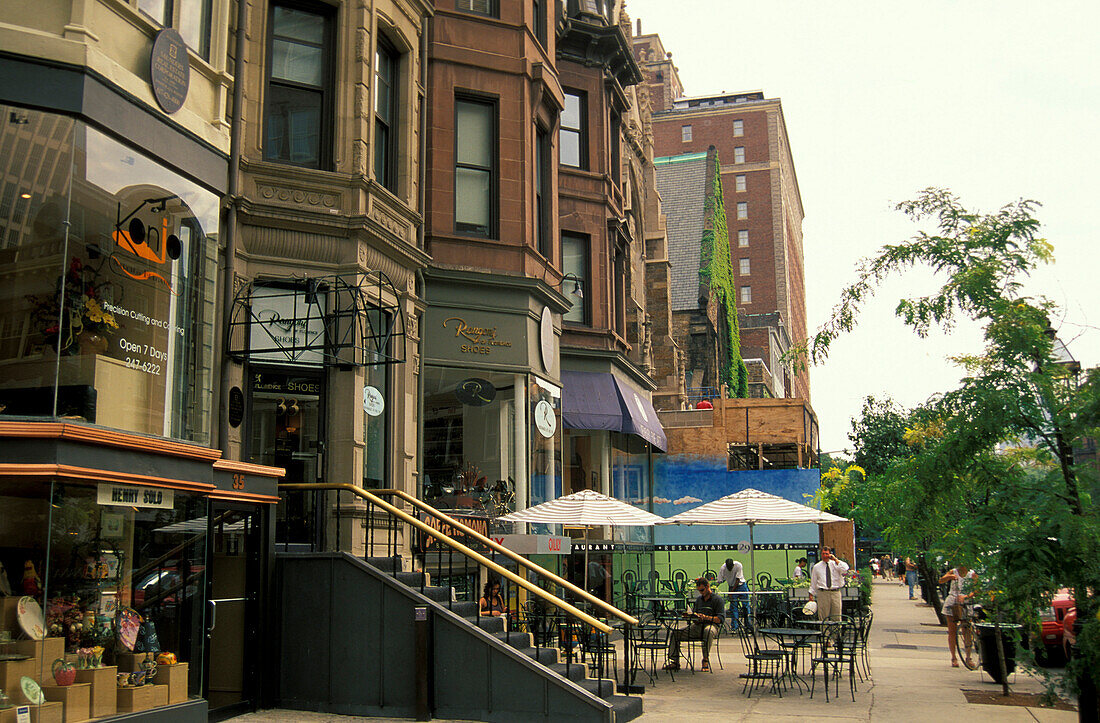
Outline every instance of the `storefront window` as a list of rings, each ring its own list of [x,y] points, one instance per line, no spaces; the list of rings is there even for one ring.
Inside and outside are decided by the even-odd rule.
[[[529,386],[529,402],[531,419],[530,430],[531,459],[529,501],[530,507],[562,496],[562,465],[561,388],[534,376]]]
[[[386,472],[386,453],[389,448],[387,420],[392,413],[392,401],[390,397],[390,365],[386,363],[376,351],[366,351],[369,363],[365,370],[363,398],[364,422],[364,458],[363,481],[364,486],[377,488],[388,487]],[[385,329],[390,327],[390,315],[382,310],[371,310],[372,319],[371,327],[377,329]]]
[[[612,478],[611,495],[617,499],[650,512],[649,500],[650,478],[649,467],[649,445],[637,435],[611,432]],[[618,541],[637,542],[650,542],[650,530],[642,527],[617,527],[612,529],[613,539]]]
[[[423,499],[439,509],[479,513],[491,519],[515,509],[515,374],[426,366],[423,374],[424,396],[424,420]]]
[[[144,683],[143,677],[152,677],[159,705],[182,702],[201,693],[206,575],[207,502],[204,497],[179,490],[121,485],[84,486],[58,481],[38,484],[0,480],[0,559],[7,574],[0,573],[0,590],[33,599],[29,617],[4,614],[2,629],[17,618],[21,626],[35,617],[35,608],[42,609],[42,643],[30,640],[2,645],[13,649],[0,652],[28,655],[29,675],[41,685],[52,685],[57,659],[71,662],[81,680],[115,693],[117,675],[126,674],[126,685]],[[118,695],[119,705],[124,706],[125,694]],[[11,639],[20,631],[7,629]]]
[[[203,443],[209,442],[217,262],[218,197],[105,134],[62,116],[0,106],[0,377],[0,415],[70,418],[118,429]]]

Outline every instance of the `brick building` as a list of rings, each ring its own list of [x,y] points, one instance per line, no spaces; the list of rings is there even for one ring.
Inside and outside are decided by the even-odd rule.
[[[678,71],[656,34],[638,35],[634,39],[634,52],[649,85],[654,108],[653,127],[654,152],[658,157],[703,152],[713,145],[722,161],[721,171],[727,211],[731,254],[737,278],[739,312],[756,318],[742,325],[743,358],[755,368],[753,395],[810,398],[809,376],[804,370],[792,375],[779,369],[779,357],[791,341],[807,337],[805,301],[802,225],[804,214],[780,100],[767,98],[760,90],[684,98]]]

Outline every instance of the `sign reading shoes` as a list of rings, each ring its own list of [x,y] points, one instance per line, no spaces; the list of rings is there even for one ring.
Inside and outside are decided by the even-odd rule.
[[[147,508],[170,509],[174,507],[174,491],[169,489],[128,485],[99,485],[97,501],[99,505],[111,505]]]

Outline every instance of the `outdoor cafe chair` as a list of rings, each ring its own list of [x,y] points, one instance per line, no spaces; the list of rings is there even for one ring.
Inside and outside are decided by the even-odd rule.
[[[747,693],[750,698],[752,690],[770,679],[772,690],[782,697],[781,687],[784,683],[783,663],[786,655],[784,651],[775,649],[760,646],[758,638],[753,627],[743,625],[738,628],[738,634],[744,656],[748,664],[747,672],[739,674],[739,678],[745,680],[742,694]]]
[[[824,686],[826,695],[826,702],[829,702],[829,675],[831,669],[835,681],[836,695],[839,695],[839,680],[842,668],[847,667],[852,700],[855,701],[856,684],[855,682],[858,632],[855,624],[849,618],[838,621],[828,620],[823,622],[816,653],[811,660],[811,699],[816,685],[816,671],[819,665],[822,669]]]
[[[873,611],[868,609],[864,614],[856,618],[855,622],[857,631],[856,647],[860,658],[861,668],[857,668],[857,672],[859,672],[861,681],[871,678],[871,670],[869,666],[868,644],[873,620]],[[863,678],[863,671],[867,673],[867,679]]]
[[[632,645],[633,657],[636,666],[648,675],[651,681],[655,684],[658,665],[667,657],[669,628],[650,612],[643,612],[638,615],[639,623],[630,629],[631,639],[627,642]],[[669,670],[669,674],[674,683],[673,671]]]

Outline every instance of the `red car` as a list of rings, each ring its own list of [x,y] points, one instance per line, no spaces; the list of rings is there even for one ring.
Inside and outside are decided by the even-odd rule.
[[[1067,614],[1071,609],[1075,610],[1074,598],[1068,588],[1062,588],[1054,596],[1050,606],[1041,610],[1039,615],[1041,623],[1040,638],[1043,648],[1035,652],[1046,659],[1057,658],[1064,650],[1064,641],[1065,619]]]
[[[1075,624],[1077,620],[1077,610],[1075,606],[1069,609],[1065,614],[1063,621],[1063,653],[1068,661],[1071,657],[1071,649],[1076,643]]]

